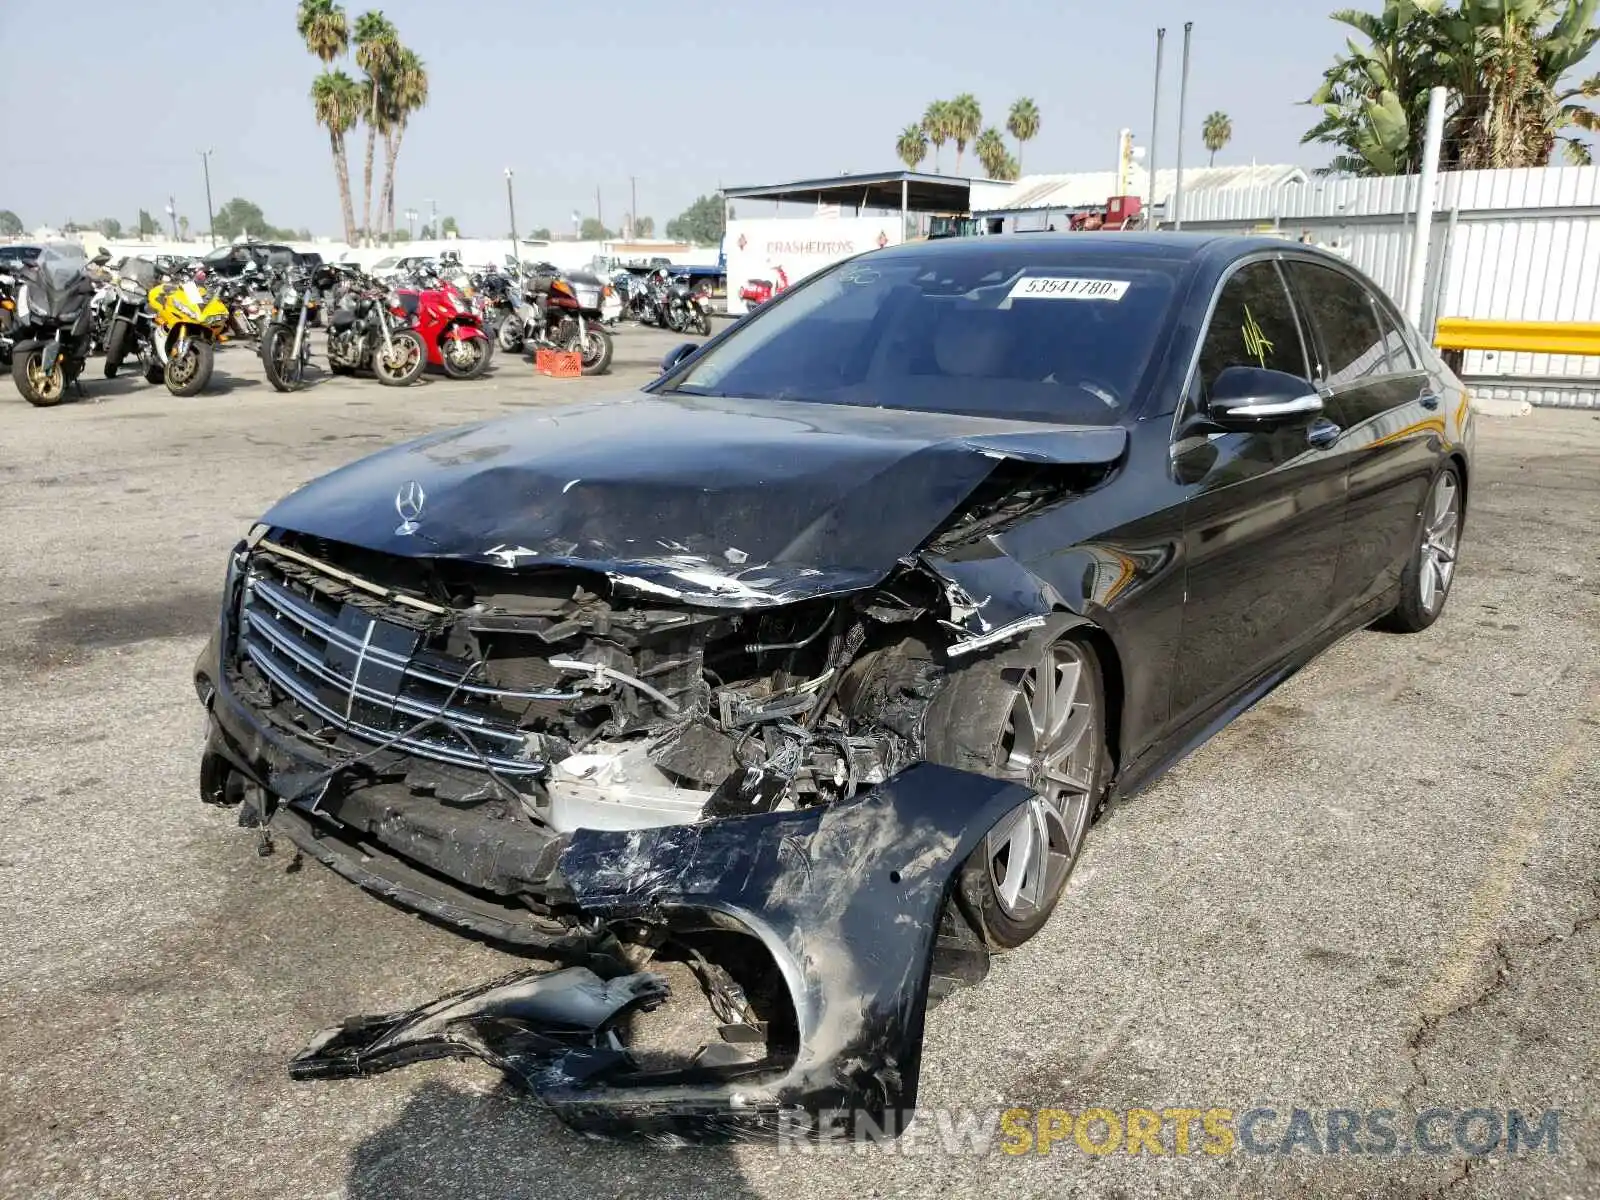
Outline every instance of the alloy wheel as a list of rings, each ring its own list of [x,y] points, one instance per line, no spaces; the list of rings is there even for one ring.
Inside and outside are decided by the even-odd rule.
[[[1460,497],[1458,480],[1447,471],[1436,482],[1431,492],[1425,518],[1419,567],[1419,598],[1424,609],[1431,615],[1444,603],[1453,575],[1459,538]]]
[[[1027,786],[1037,794],[988,833],[984,849],[994,893],[1007,917],[1025,921],[1054,902],[1075,862],[1092,815],[1100,750],[1094,681],[1079,652],[1070,642],[1051,647],[1042,662],[1024,675],[1014,695],[1003,746],[1008,753],[1000,773]]]
[[[29,360],[26,367],[29,383],[40,398],[48,403],[53,403],[61,397],[65,388],[65,374],[59,362],[48,372],[43,369],[37,355]]]

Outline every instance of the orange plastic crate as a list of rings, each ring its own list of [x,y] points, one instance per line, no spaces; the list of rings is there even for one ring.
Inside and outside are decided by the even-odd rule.
[[[580,377],[582,373],[582,361],[580,352],[540,349],[535,352],[535,362],[536,370],[539,374],[556,378],[573,378]]]

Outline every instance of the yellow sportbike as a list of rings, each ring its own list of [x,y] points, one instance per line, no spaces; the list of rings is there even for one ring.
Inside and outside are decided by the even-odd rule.
[[[168,390],[175,396],[192,396],[203,390],[212,376],[216,347],[227,340],[228,308],[222,300],[192,279],[159,283],[148,292],[148,301],[153,313],[153,348]]]

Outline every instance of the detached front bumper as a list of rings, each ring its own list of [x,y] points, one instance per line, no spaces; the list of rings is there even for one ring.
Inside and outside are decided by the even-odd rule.
[[[664,997],[660,977],[640,971],[604,980],[584,968],[526,972],[405,1012],[359,1017],[318,1035],[289,1068],[297,1080],[371,1075],[431,1058],[475,1056],[498,1068],[575,1128],[603,1133],[703,1138],[814,1130],[825,1113],[829,1129],[902,1130],[916,1107],[924,1022],[936,959],[970,982],[983,976],[988,958],[975,942],[956,935],[947,908],[954,875],[991,825],[1031,795],[1021,786],[920,764],[873,790],[831,807],[748,816],[627,833],[577,831],[560,857],[559,870],[582,913],[611,925],[642,925],[680,936],[712,931],[747,934],[771,957],[794,1009],[795,1043],[752,1060],[738,1053],[739,1039],[709,1043],[673,1069],[643,1070],[616,1035]]]

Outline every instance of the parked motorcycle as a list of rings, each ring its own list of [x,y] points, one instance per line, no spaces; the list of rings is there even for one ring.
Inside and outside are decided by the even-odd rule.
[[[155,285],[147,296],[154,315],[153,348],[162,367],[165,384],[173,396],[190,397],[203,390],[212,377],[216,348],[226,340],[230,314],[227,304],[213,291],[204,286],[202,273],[197,271],[194,278],[177,278]]]
[[[611,300],[610,312],[614,314],[619,310],[614,293],[595,276],[586,272],[536,274],[526,285],[524,315],[524,347],[530,349],[554,349],[579,352],[583,375],[601,375],[609,369],[614,350],[610,332],[606,328],[606,300]]]
[[[442,368],[453,379],[470,379],[482,374],[489,364],[492,346],[481,319],[458,287],[430,269],[415,272],[407,286],[396,287],[396,296],[412,327],[421,337],[426,348],[428,364]]]
[[[428,364],[428,353],[421,334],[408,326],[407,314],[398,297],[384,282],[362,274],[350,274],[344,282],[338,304],[327,315],[327,351],[331,370],[337,374],[350,374],[362,369],[370,369],[382,385],[407,386],[420,377]]]
[[[276,391],[287,392],[298,390],[303,384],[311,353],[308,327],[316,304],[317,288],[331,282],[332,270],[320,267],[316,272],[295,266],[282,272],[264,325],[260,346],[263,369],[269,383]]]
[[[749,309],[753,309],[769,301],[773,296],[786,290],[788,286],[788,279],[784,269],[780,266],[775,269],[776,280],[756,279],[748,280],[740,290],[739,295]]]
[[[78,380],[89,354],[91,313],[90,304],[96,287],[84,268],[62,267],[44,261],[27,267],[12,259],[3,264],[6,273],[16,278],[11,349],[11,372],[18,391],[30,403],[41,408],[60,404],[69,385]]]
[[[145,381],[154,384],[163,383],[165,370],[154,349],[154,315],[147,298],[160,281],[154,262],[140,258],[129,258],[119,267],[112,277],[103,371],[106,378],[114,378],[123,363],[131,355],[137,356]]]
[[[711,311],[707,293],[693,288],[686,282],[675,281],[667,284],[665,320],[667,327],[676,332],[686,332],[708,337],[711,333]]]

